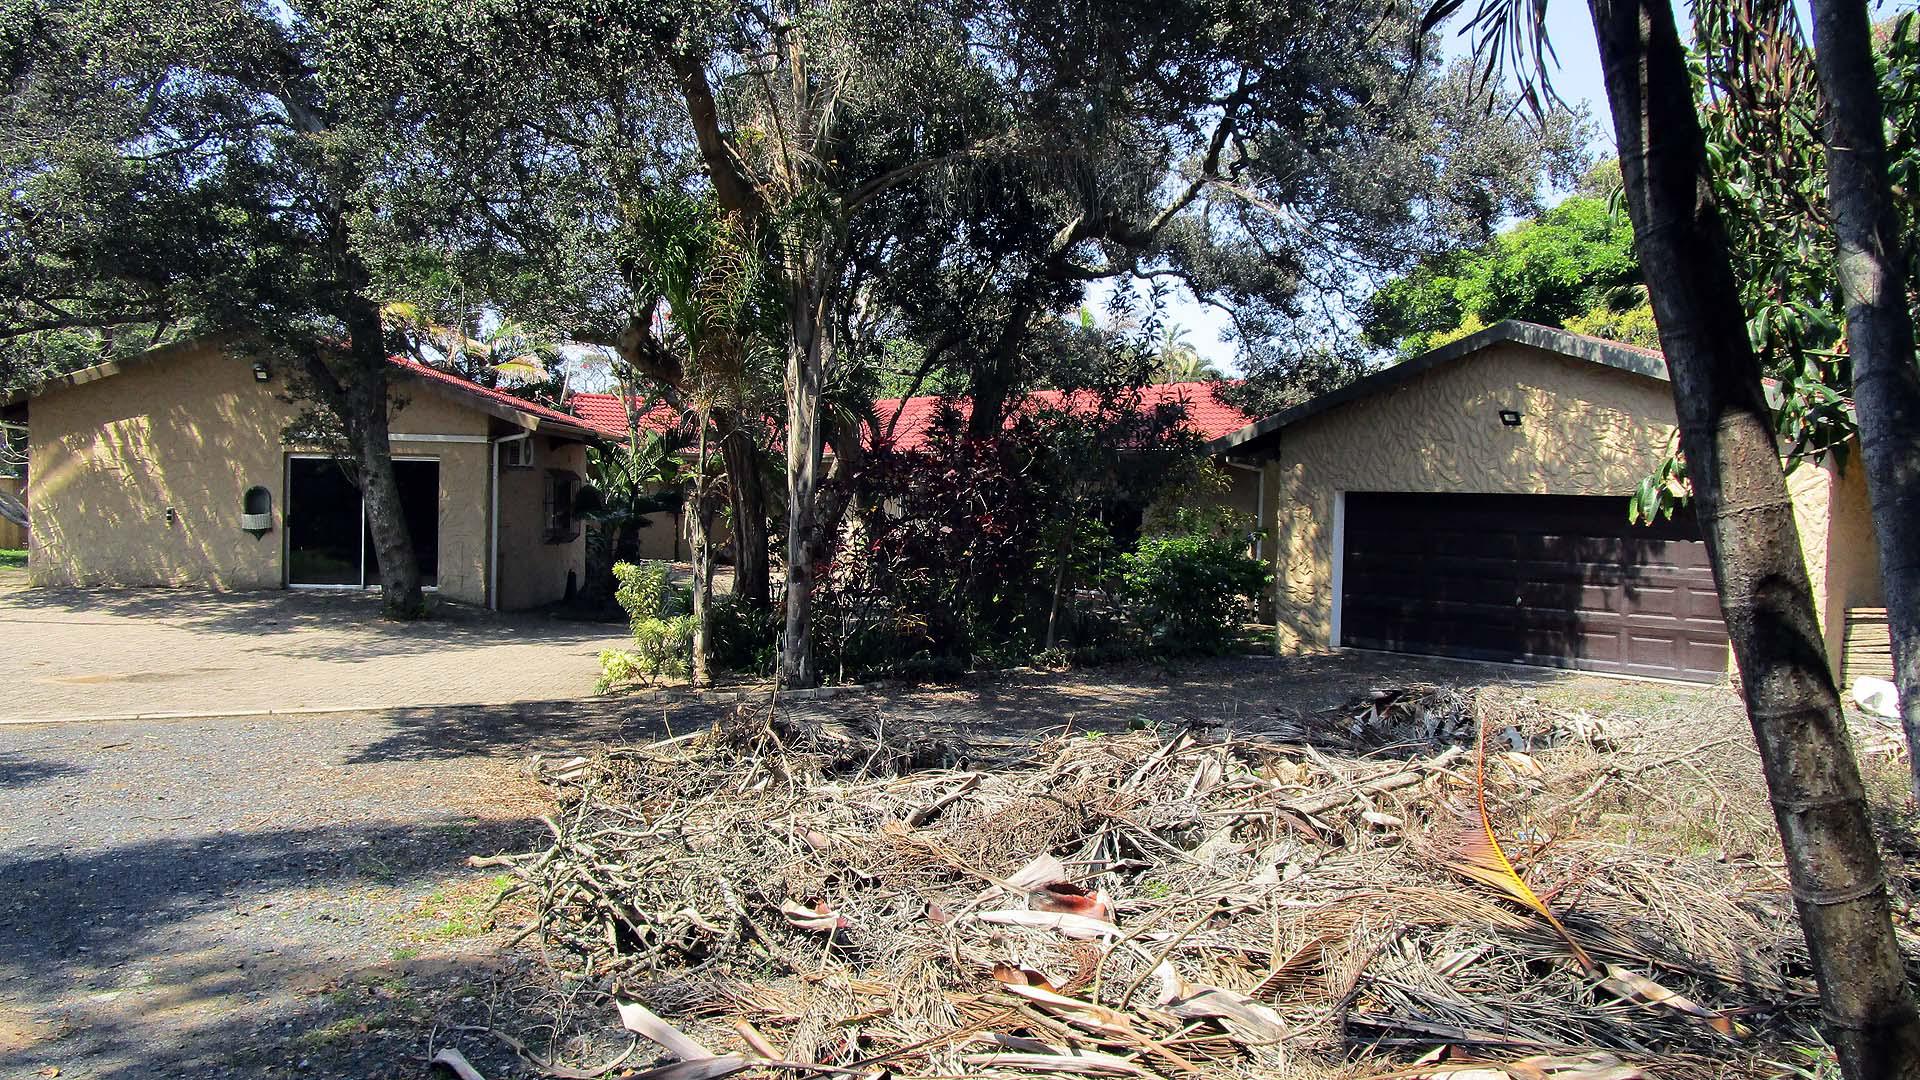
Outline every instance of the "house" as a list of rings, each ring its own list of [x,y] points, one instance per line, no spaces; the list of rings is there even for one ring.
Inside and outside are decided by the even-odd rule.
[[[1217,382],[1184,382],[1147,386],[1140,390],[1140,406],[1144,411],[1176,403],[1185,409],[1184,425],[1205,441],[1235,432],[1253,418],[1216,398]],[[664,433],[683,427],[682,412],[670,406],[635,397],[628,405],[616,394],[576,393],[567,398],[567,407],[584,422],[624,438],[630,418],[641,432]],[[925,449],[931,424],[943,402],[952,402],[965,417],[969,400],[928,395],[875,400],[872,412],[879,425],[878,437],[896,450],[909,453]],[[675,560],[687,558],[680,515],[660,515],[654,526],[641,531],[637,540],[642,557]],[[1259,515],[1259,470],[1227,461],[1230,485],[1222,500],[1253,519]],[[1055,391],[1038,391],[1025,395],[1023,408],[1056,408],[1090,403],[1091,399]],[[724,551],[726,542],[724,524],[719,522],[716,543]]]
[[[1728,641],[1704,544],[1690,511],[1650,526],[1628,523],[1628,497],[1675,445],[1675,415],[1664,359],[1656,352],[1526,323],[1504,322],[1221,437],[1209,450],[1261,470],[1262,522],[1273,538],[1278,649],[1284,653],[1347,647],[1544,665],[1695,681],[1715,681],[1728,671]],[[1847,680],[1885,660],[1884,602],[1862,468],[1829,464],[1797,466],[1787,478],[1828,652]]]
[[[1237,407],[1219,399],[1216,391],[1232,383],[1219,381],[1192,381],[1150,385],[1140,388],[1138,406],[1144,411],[1177,405],[1183,410],[1182,427],[1209,443],[1229,436],[1251,423],[1253,418]],[[951,399],[928,395],[875,400],[874,409],[882,438],[898,451],[912,452],[925,448],[931,426],[943,403],[950,401],[964,419],[971,405],[967,398]],[[1228,486],[1219,501],[1255,521],[1263,519],[1261,469],[1232,456],[1215,455],[1228,474]],[[1026,394],[1021,408],[1057,409],[1093,406],[1089,395],[1043,390]],[[1256,555],[1263,551],[1264,541],[1255,541]]]
[[[121,586],[201,586],[220,590],[369,588],[378,586],[377,564],[364,525],[360,493],[340,466],[322,447],[287,443],[285,433],[304,408],[290,395],[287,373],[211,340],[194,338],[56,379],[7,400],[10,418],[23,412],[28,432],[29,579],[36,585]],[[504,609],[528,608],[559,600],[585,570],[584,532],[571,516],[576,488],[586,471],[586,446],[611,434],[577,418],[397,357],[390,420],[395,469],[423,581],[447,599]]]
[[[692,444],[697,426],[679,407],[654,399],[631,397],[624,402],[619,394],[575,392],[563,403],[580,420],[608,435],[612,441],[624,444],[631,433],[646,436],[678,433],[687,446]],[[680,508],[647,515],[647,523],[632,537],[638,558],[679,562],[691,558],[688,524]],[[715,521],[711,539],[716,555],[724,558],[732,539],[724,521]]]

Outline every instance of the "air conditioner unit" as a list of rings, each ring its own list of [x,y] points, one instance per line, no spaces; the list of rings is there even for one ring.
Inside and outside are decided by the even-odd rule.
[[[502,460],[504,466],[512,468],[534,468],[534,457],[533,440],[529,437],[501,444]]]

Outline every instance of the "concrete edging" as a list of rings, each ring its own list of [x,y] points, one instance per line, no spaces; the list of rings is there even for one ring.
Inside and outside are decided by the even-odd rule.
[[[767,690],[701,690],[689,688],[658,688],[616,697],[605,695],[553,698],[519,698],[493,701],[398,704],[394,703],[215,710],[149,712],[32,718],[0,717],[0,727],[169,720],[221,719],[331,715],[354,713],[379,713],[419,709],[483,709],[522,705],[602,703],[611,704],[670,704],[688,701],[719,704],[738,703],[754,697],[771,696]],[[782,699],[803,701],[826,699],[868,689],[864,684],[849,684],[779,692]]]

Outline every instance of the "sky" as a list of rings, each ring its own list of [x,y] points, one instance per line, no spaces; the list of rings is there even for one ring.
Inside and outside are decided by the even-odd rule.
[[[1547,5],[1547,30],[1559,64],[1549,67],[1554,90],[1572,107],[1586,110],[1594,136],[1590,148],[1597,157],[1614,153],[1611,125],[1595,40],[1586,4],[1578,0],[1558,0]],[[1198,304],[1183,292],[1169,303],[1167,321],[1186,330],[1186,342],[1224,371],[1237,372],[1235,346],[1220,339],[1229,324],[1224,312]],[[1457,15],[1451,25],[1452,35],[1443,40],[1443,56],[1448,62],[1471,53],[1472,41],[1460,35],[1467,17]],[[1097,313],[1104,307],[1105,293],[1100,291],[1089,297],[1088,306]]]

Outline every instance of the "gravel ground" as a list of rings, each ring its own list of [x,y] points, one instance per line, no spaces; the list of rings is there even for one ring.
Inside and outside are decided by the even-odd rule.
[[[418,1076],[429,1043],[454,1038],[490,1078],[520,1074],[517,1064],[484,1038],[447,1027],[486,1020],[493,990],[521,962],[484,917],[497,880],[463,866],[467,855],[524,848],[540,839],[543,798],[518,770],[524,756],[690,729],[712,719],[716,708],[640,697],[498,710],[426,709],[365,715],[94,723],[0,728],[0,990],[0,1075],[89,1077]],[[1669,698],[1713,691],[1358,654],[1319,660],[1246,659],[1053,675],[1016,673],[956,687],[854,693],[802,705],[810,712],[1003,738],[1057,725],[1122,726],[1137,722],[1222,722],[1245,728],[1339,702],[1367,687],[1419,681],[1478,683],[1520,677],[1568,696]]]
[[[620,709],[577,711],[550,708],[485,713],[444,710],[375,715],[49,725],[0,729],[0,940],[0,1075],[114,1077],[262,1075],[330,1058],[370,1026],[435,1005],[459,1005],[462,965],[489,951],[479,913],[491,896],[489,880],[463,867],[467,854],[519,848],[537,839],[542,802],[516,766],[529,743],[562,748],[602,738],[639,737],[646,726]],[[317,1075],[384,1075],[349,1053]],[[409,1046],[410,1076],[418,1073],[418,1046]]]

